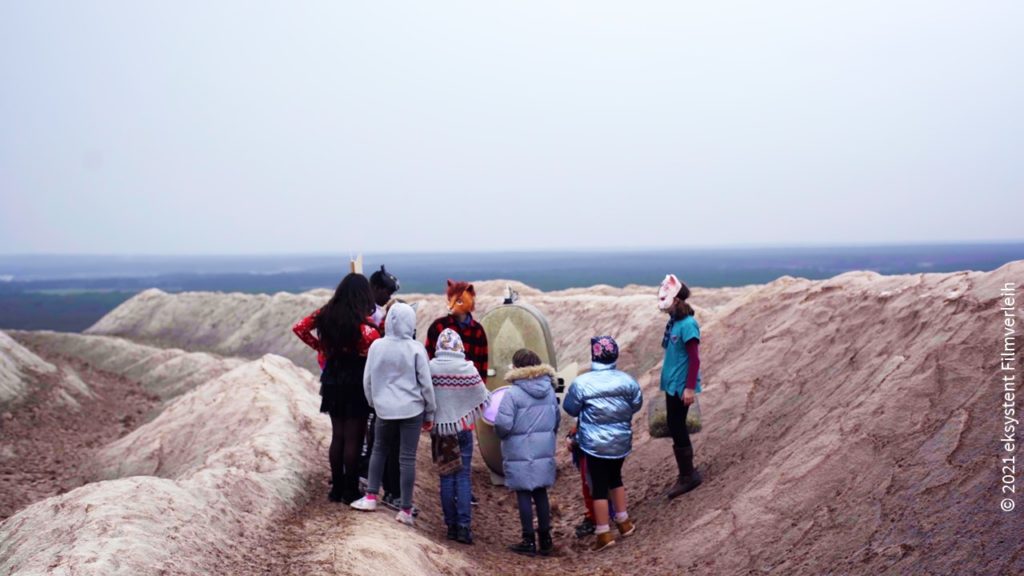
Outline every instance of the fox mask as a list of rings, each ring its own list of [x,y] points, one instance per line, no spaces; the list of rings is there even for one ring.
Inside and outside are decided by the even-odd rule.
[[[448,308],[451,313],[458,315],[472,313],[475,309],[475,290],[472,284],[465,282],[448,280],[446,293],[448,302]]]

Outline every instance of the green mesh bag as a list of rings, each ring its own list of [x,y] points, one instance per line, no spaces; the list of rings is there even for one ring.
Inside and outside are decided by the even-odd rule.
[[[666,438],[671,436],[668,426],[665,399],[665,394],[659,394],[656,400],[649,403],[648,412],[648,429],[651,436],[655,438]],[[702,428],[702,414],[700,406],[699,399],[695,399],[694,403],[689,407],[686,424],[689,433],[694,434],[699,433]]]

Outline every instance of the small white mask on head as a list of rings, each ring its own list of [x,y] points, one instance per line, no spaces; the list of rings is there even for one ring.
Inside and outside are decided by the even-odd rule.
[[[660,310],[665,311],[672,307],[674,299],[679,293],[683,285],[674,274],[667,274],[660,287],[658,295],[659,301],[658,305]]]

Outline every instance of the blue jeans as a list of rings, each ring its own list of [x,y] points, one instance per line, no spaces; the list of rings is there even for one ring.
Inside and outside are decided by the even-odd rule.
[[[462,469],[457,473],[440,476],[440,495],[445,524],[449,526],[454,525],[469,527],[471,522],[471,466],[473,451],[473,431],[460,431],[458,435],[459,444],[462,462]]]

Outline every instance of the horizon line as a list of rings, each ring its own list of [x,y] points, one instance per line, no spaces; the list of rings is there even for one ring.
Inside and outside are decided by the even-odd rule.
[[[287,257],[291,256],[310,257],[351,257],[361,254],[365,256],[459,255],[546,254],[651,252],[655,253],[678,252],[748,250],[877,248],[926,248],[985,246],[1024,246],[1024,239],[1008,240],[934,241],[839,243],[741,244],[700,245],[667,247],[657,246],[616,246],[553,248],[535,248],[489,249],[453,251],[449,250],[370,251],[252,252],[194,252],[190,253],[140,252],[131,253],[97,252],[0,252],[0,258],[9,257],[96,257],[129,258],[231,257],[235,258],[256,257]]]

